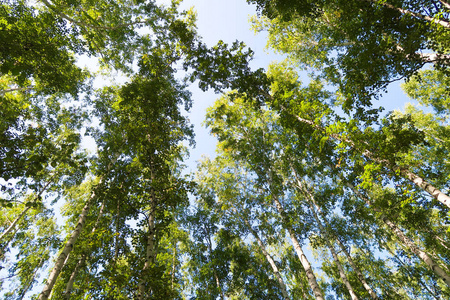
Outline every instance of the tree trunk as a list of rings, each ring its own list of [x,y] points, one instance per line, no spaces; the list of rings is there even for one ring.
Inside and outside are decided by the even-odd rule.
[[[318,284],[315,276],[311,266],[308,260],[303,252],[301,247],[292,228],[289,224],[289,220],[288,220],[283,208],[276,196],[272,196],[275,203],[276,207],[282,218],[283,226],[287,229],[297,255],[304,269],[311,289],[312,289],[315,299],[320,300],[324,300],[321,289]]]
[[[309,200],[306,200],[315,219],[318,225],[320,230],[325,238],[325,242],[330,251],[338,269],[340,277],[342,281],[346,287],[349,293],[352,300],[359,300],[351,285],[348,279],[340,262],[336,252],[333,246],[330,241],[334,239],[332,237],[322,224],[315,210],[313,203],[316,204],[313,196],[307,189],[299,180],[296,173],[294,173],[297,181],[297,185],[300,190],[305,194],[306,198],[309,198]]]
[[[288,294],[286,286],[282,277],[275,262],[272,257],[267,251],[264,244],[257,233],[251,226],[249,222],[245,219],[244,220],[244,221],[247,226],[247,227],[257,241],[260,248],[267,260],[271,266],[274,273],[279,283],[284,299],[288,300],[291,299]]]
[[[35,87],[31,86],[27,86],[29,87],[22,87],[12,88],[4,90],[1,90],[0,92],[0,96],[2,96],[6,94],[7,93],[13,92],[16,91],[28,91],[33,89]]]
[[[332,246],[328,241],[329,240],[335,239],[341,249],[345,254],[352,268],[355,272],[359,280],[363,285],[366,291],[368,292],[372,299],[378,299],[377,295],[373,290],[367,283],[359,268],[356,265],[345,247],[336,234],[332,233],[323,226],[318,216],[315,211],[314,206],[321,215],[326,223],[326,218],[323,212],[317,204],[313,196],[300,180],[297,173],[291,165],[291,168],[293,172],[298,186],[303,192],[307,194],[306,196],[310,198],[308,202],[316,220],[322,232],[324,232],[327,236],[327,244],[329,244],[330,250],[334,252],[334,248]],[[351,295],[352,299],[354,292],[350,285],[349,281],[346,285]],[[338,269],[340,264],[337,259]],[[348,280],[344,273],[345,280]],[[333,253],[333,258],[335,255]],[[344,278],[340,277],[344,280]]]
[[[385,243],[384,247],[386,248],[388,252],[392,255],[394,260],[398,262],[399,264],[403,266],[405,271],[407,271],[407,275],[412,279],[410,280],[415,280],[431,295],[437,300],[441,299],[440,298],[439,296],[436,296],[436,294],[432,292],[430,288],[421,280],[417,278],[414,278],[414,277],[408,269],[406,263],[402,261],[400,257],[399,257],[391,250],[386,241],[384,241]]]
[[[376,4],[380,4],[389,8],[397,11],[401,13],[402,14],[413,16],[419,19],[426,20],[426,21],[440,25],[448,29],[450,29],[450,24],[448,21],[430,17],[430,16],[425,15],[407,10],[397,7],[389,3],[382,1],[382,2],[374,0],[364,0]]]
[[[71,294],[73,289],[73,285],[75,281],[76,276],[80,267],[84,264],[86,258],[86,254],[84,254],[83,253],[82,258],[79,259],[67,283],[66,288],[64,294],[64,299],[70,300],[69,299],[71,298]]]
[[[24,287],[22,294],[21,293],[20,298],[17,299],[21,300],[24,299],[25,296],[27,292],[31,287],[35,278],[37,273],[43,265],[44,263],[44,257],[41,257],[41,258],[38,264],[33,273],[33,274],[29,279],[27,283],[26,287]]]
[[[115,233],[115,245],[114,258],[114,262],[118,262],[117,261],[119,254],[119,249],[120,231],[120,208],[120,199],[118,199],[117,204],[116,225],[115,228],[116,232]]]
[[[75,243],[81,233],[85,223],[88,214],[90,209],[91,202],[95,196],[95,192],[93,192],[84,207],[74,231],[69,239],[66,243],[61,253],[60,253],[43,289],[38,299],[43,300],[48,299],[48,298],[59,275],[64,265],[66,259],[72,250]]]
[[[177,246],[176,243],[173,249],[172,267],[171,281],[171,285],[172,291],[174,288],[175,277],[176,267],[176,258],[177,250]]]
[[[392,166],[393,171],[399,171],[406,178],[412,182],[417,186],[425,191],[440,202],[450,208],[450,197],[426,181],[424,179],[408,170],[402,168],[396,165]],[[384,165],[387,167],[390,165],[390,162],[378,158],[369,151],[365,150],[361,154],[371,160]],[[324,132],[325,131],[323,127],[316,124],[313,121],[302,118],[298,115],[294,115],[299,122],[307,124],[316,129]],[[337,134],[329,134],[329,138],[330,137],[341,142],[347,143],[350,147],[355,148],[355,142],[342,137]],[[285,107],[281,106],[282,111],[288,112]]]
[[[439,0],[440,3],[449,10],[450,10],[450,3],[447,2],[443,0]]]
[[[364,277],[361,271],[354,262],[350,254],[347,250],[345,246],[337,236],[336,235],[336,240],[341,249],[345,254],[352,268],[355,272],[356,273],[359,280],[362,284],[365,289],[370,295],[372,299],[378,299],[378,297],[371,287],[369,286]]]
[[[148,219],[148,227],[147,237],[146,252],[145,261],[143,269],[143,274],[145,274],[148,269],[153,265],[155,256],[154,248],[155,244],[154,241],[155,225],[154,212],[151,208]],[[146,294],[150,294],[148,293],[152,291],[147,291],[144,284],[146,279],[141,278],[139,284],[139,299],[141,300],[146,299]]]
[[[333,246],[330,242],[333,239],[326,229],[325,229],[317,215],[317,214],[314,207],[312,203],[308,201],[311,210],[318,225],[320,230],[325,236],[325,241],[329,249],[338,268],[341,279],[345,286],[346,286],[352,300],[358,300],[358,298],[351,285],[348,279],[340,262],[336,252]]]
[[[64,298],[66,299],[70,299],[70,296],[73,289],[73,285],[78,271],[81,265],[83,265],[86,259],[87,255],[85,252],[80,259],[78,261],[67,283],[66,288],[64,294]],[[98,226],[100,219],[102,216],[104,211],[105,205],[105,201],[103,201],[102,205],[99,212],[98,216],[91,232],[91,235],[95,232]]]
[[[409,247],[411,251],[419,257],[428,267],[450,287],[450,277],[439,265],[435,263],[432,259],[427,253],[423,251],[411,240],[392,222],[386,216],[382,215],[381,218],[405,245]]]
[[[406,246],[427,265],[430,269],[450,287],[450,276],[436,263],[432,259],[426,252],[422,250],[411,240],[404,234],[400,228],[399,228],[388,218],[378,209],[374,208],[374,210],[380,213],[380,217],[384,223],[388,226],[401,242]],[[352,185],[348,184],[349,187],[362,199],[370,206],[371,205],[370,201],[357,191]]]
[[[23,217],[28,211],[31,207],[32,206],[27,206],[11,224],[0,236],[0,243],[2,242],[3,238],[13,230],[14,230],[17,224]],[[29,202],[30,203],[36,202],[42,195],[47,189],[51,182],[51,180],[55,175],[54,173],[49,180],[41,190],[34,198],[33,201]],[[2,254],[2,250],[8,245],[12,238],[6,242],[0,251],[0,255]]]
[[[148,225],[147,240],[145,261],[143,269],[144,276],[146,272],[153,264],[155,259],[155,224],[156,202],[156,198],[155,193],[153,187],[151,187],[150,196],[151,197],[150,208],[148,219]],[[141,300],[146,299],[146,294],[150,294],[152,292],[146,290],[144,283],[146,278],[141,278],[138,286],[139,290],[139,299]],[[152,184],[155,180],[153,171],[150,165],[151,173],[151,178]]]
[[[93,190],[82,211],[76,226],[70,237],[66,243],[63,250],[59,255],[43,289],[38,298],[38,300],[44,300],[48,299],[52,291],[54,285],[65,263],[65,262],[73,248],[76,241],[81,233],[85,223],[93,200],[96,196],[96,191],[98,186],[102,186],[103,178],[101,178],[97,187]],[[107,168],[107,174],[115,163],[120,155],[118,152],[110,163]]]
[[[221,300],[225,300],[225,297],[221,287],[219,277],[218,277],[216,269],[213,266],[213,275],[215,279],[217,288],[221,296]],[[210,254],[210,258],[212,255],[212,244],[210,236],[210,233],[207,227],[206,228],[206,236],[208,243],[208,249]]]
[[[421,188],[427,192],[434,198],[445,205],[450,208],[450,197],[442,192],[438,189],[433,186],[422,178],[408,170],[402,169],[404,170],[401,170],[402,175],[403,175],[411,181],[417,186]],[[397,169],[399,169],[398,166]]]
[[[0,236],[0,242],[2,242],[4,237],[8,234],[14,229],[17,224],[21,219],[28,211],[31,207],[32,206],[28,206],[22,211],[10,225]],[[6,244],[6,245],[9,244],[9,243],[11,239],[10,238]]]

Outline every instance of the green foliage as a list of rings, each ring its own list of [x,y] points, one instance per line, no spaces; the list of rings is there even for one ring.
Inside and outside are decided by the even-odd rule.
[[[278,1],[247,1],[258,4],[263,16],[260,21],[256,21],[256,31],[268,30],[269,34],[269,47],[286,54],[302,67],[313,68],[319,75],[337,88],[342,97],[342,108],[347,113],[353,113],[355,117],[361,120],[367,120],[368,115],[375,113],[370,111],[373,98],[378,98],[390,82],[404,78],[410,78],[426,63],[433,62],[437,68],[447,72],[448,66],[448,26],[448,7],[442,2],[425,1],[419,5],[414,1],[379,2],[375,1]],[[430,50],[438,54],[437,59],[430,59],[420,52]]]
[[[6,299],[25,299],[45,281],[47,267],[52,267],[52,257],[61,250],[71,233],[79,234],[63,260],[54,263],[62,268],[52,292],[53,299],[313,299],[311,271],[327,298],[347,299],[349,294],[336,265],[338,260],[355,292],[366,300],[370,297],[362,279],[383,299],[426,299],[449,298],[449,288],[399,236],[400,231],[449,274],[450,250],[447,206],[422,192],[405,174],[411,174],[444,192],[449,190],[448,63],[449,40],[448,1],[276,1],[248,0],[258,6],[261,19],[253,21],[256,30],[269,30],[269,45],[289,57],[285,61],[254,71],[248,65],[254,54],[240,41],[207,47],[196,32],[194,11],[178,12],[179,0],[163,7],[152,1],[30,1],[12,0],[0,4],[0,206],[0,258],[3,277],[1,296]],[[194,181],[183,169],[189,146],[195,145],[194,132],[187,115],[193,103],[187,82],[197,82],[202,90],[213,89],[216,93],[226,92],[207,112],[206,125],[219,140],[216,158],[201,161]],[[409,97],[433,108],[437,115],[407,105],[404,113],[394,111],[382,117],[372,103],[391,82],[400,78],[409,79],[403,86]],[[124,76],[117,84],[111,75],[99,89],[88,81],[98,75],[79,68],[76,61],[83,54],[99,62],[102,72]],[[83,148],[82,131],[95,140],[96,148],[88,155]],[[304,69],[310,71],[310,78],[302,84],[298,71]],[[62,218],[55,218],[54,204],[62,208]],[[338,251],[337,260],[327,253],[333,247]],[[299,255],[296,241],[306,250],[306,255]],[[305,276],[306,258],[313,264]],[[427,63],[434,63],[433,69],[421,69]],[[386,220],[391,220],[399,231],[393,230]],[[182,66],[183,74],[175,74]]]
[[[423,70],[401,86],[409,97],[418,101],[423,105],[430,106],[439,114],[445,116],[449,114],[450,108],[450,92],[449,88],[450,82],[450,78],[447,73],[441,70]]]

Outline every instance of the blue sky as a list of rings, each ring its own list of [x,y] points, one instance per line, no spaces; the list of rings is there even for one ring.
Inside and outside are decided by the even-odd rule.
[[[193,7],[197,13],[197,21],[198,31],[208,46],[214,46],[220,39],[227,43],[231,43],[237,40],[242,41],[254,51],[254,59],[250,65],[254,68],[266,68],[271,62],[284,59],[279,55],[277,55],[265,49],[267,35],[263,33],[255,34],[251,28],[249,20],[251,16],[256,15],[256,6],[250,5],[244,0],[186,0],[181,3],[181,8],[186,10]],[[199,160],[202,155],[214,156],[216,140],[210,135],[208,130],[201,125],[205,118],[206,108],[210,106],[221,95],[216,95],[212,91],[202,92],[194,84],[191,88],[194,103],[189,116],[191,123],[195,125],[196,141],[196,148],[190,151],[190,158],[187,162],[188,168],[194,171],[196,166],[195,162]],[[407,101],[409,101],[400,88],[399,83],[393,83],[389,88],[389,93],[377,104],[386,108],[385,112],[396,109],[402,109]],[[167,3],[171,1],[161,1]]]
[[[270,62],[282,58],[264,49],[266,44],[266,35],[262,34],[255,34],[252,29],[249,21],[250,17],[256,14],[256,6],[248,5],[245,0],[186,0],[181,4],[181,8],[186,10],[194,6],[196,12],[198,17],[197,24],[199,34],[203,37],[203,41],[209,46],[214,46],[220,39],[229,44],[237,40],[242,41],[255,52],[254,59],[250,65],[254,68],[267,68]],[[194,85],[190,88],[193,94],[193,106],[189,115],[190,121],[195,125],[196,143],[196,148],[190,151],[190,158],[187,162],[188,168],[195,171],[196,163],[204,154],[213,157],[215,152],[216,139],[209,135],[209,131],[201,125],[204,120],[207,107],[211,106],[220,95],[215,94],[211,91],[203,92]]]

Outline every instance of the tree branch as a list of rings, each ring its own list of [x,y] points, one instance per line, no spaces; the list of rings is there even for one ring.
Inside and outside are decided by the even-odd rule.
[[[133,22],[120,24],[112,27],[108,26],[102,26],[90,24],[82,21],[78,21],[72,18],[66,14],[59,10],[52,4],[47,0],[41,0],[44,4],[58,15],[64,19],[68,20],[72,23],[85,28],[88,28],[100,30],[116,30],[120,28],[131,26],[138,24],[144,24],[148,21],[147,20],[141,21],[135,21]]]
[[[449,29],[450,29],[450,22],[445,20],[442,20],[434,18],[418,13],[408,10],[397,7],[389,3],[385,2],[380,2],[376,0],[363,0],[365,1],[376,4],[380,4],[384,6],[397,11],[405,15],[409,15],[423,20],[437,24]]]
[[[1,90],[0,92],[0,96],[5,95],[7,93],[13,92],[16,91],[26,91],[31,90],[35,87],[33,86],[27,86],[29,87],[24,87],[12,88],[4,90]]]

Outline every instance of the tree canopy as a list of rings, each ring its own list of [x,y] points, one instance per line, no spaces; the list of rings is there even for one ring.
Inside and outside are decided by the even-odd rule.
[[[448,299],[450,295],[450,252],[449,217],[450,199],[449,122],[450,4],[445,0],[425,1],[325,0],[321,1],[247,0],[256,5],[258,14],[252,20],[255,31],[268,31],[268,47],[285,55],[286,59],[256,70],[249,66],[254,53],[243,41],[206,46],[197,30],[194,10],[181,10],[177,0],[164,5],[154,1],[124,1],[8,0],[0,4],[0,201],[0,298],[5,299]],[[221,95],[206,112],[205,125],[218,140],[215,158],[204,157],[191,175],[184,169],[190,148],[195,146],[195,131],[189,119],[193,98],[190,88],[193,84]],[[392,97],[389,86],[400,79],[406,95],[415,103],[385,114],[376,100]],[[79,67],[83,56],[99,62],[100,70]],[[96,143],[94,149],[85,149],[86,136]]]

